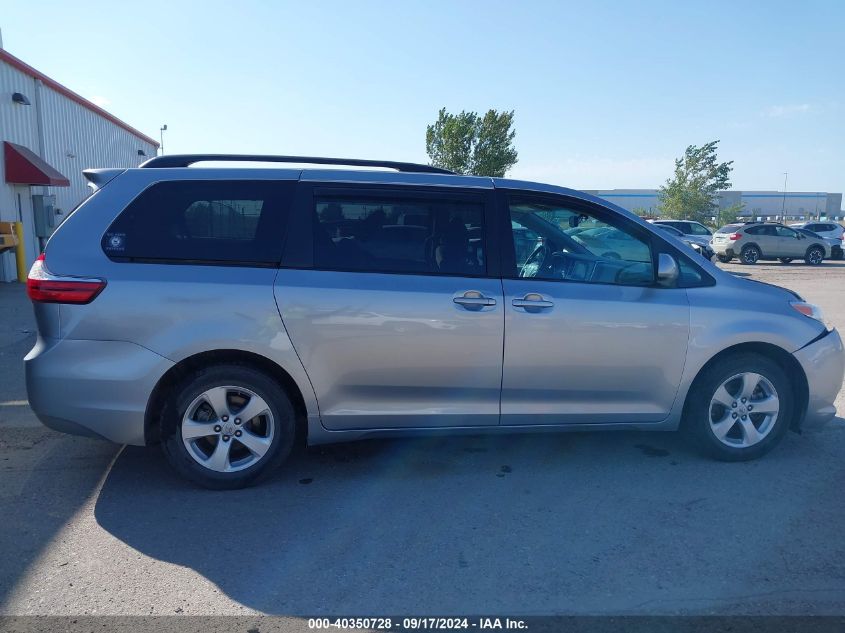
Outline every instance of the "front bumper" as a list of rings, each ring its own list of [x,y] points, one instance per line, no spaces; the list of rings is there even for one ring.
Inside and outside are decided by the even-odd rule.
[[[823,337],[799,350],[793,354],[804,370],[809,388],[809,396],[804,421],[804,425],[819,425],[831,419],[836,415],[835,401],[843,385],[843,378],[845,378],[845,353],[838,330],[834,329]]]
[[[44,425],[59,431],[76,435],[98,436],[120,444],[145,445],[144,418],[149,397],[161,376],[173,365],[171,361],[141,346],[127,342],[38,338],[35,346],[24,359],[27,389],[30,406]]]

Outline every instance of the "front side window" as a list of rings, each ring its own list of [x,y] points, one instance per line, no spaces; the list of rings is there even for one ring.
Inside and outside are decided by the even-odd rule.
[[[776,235],[780,237],[792,238],[794,239],[798,237],[797,232],[789,228],[781,226],[774,227]]]
[[[652,253],[649,243],[621,226],[612,225],[581,210],[555,204],[513,198],[509,205],[512,234],[516,261],[513,275],[518,277],[629,285],[651,285],[654,281]]]
[[[316,195],[314,207],[314,266],[319,269],[401,273],[440,274],[478,276],[486,273],[486,251],[483,232],[483,202],[481,198],[459,198],[389,195],[327,195]]]
[[[687,233],[693,235],[708,236],[712,234],[705,226],[697,223],[693,222],[688,224],[688,229]]]
[[[110,258],[117,261],[184,262],[211,263],[278,264],[281,255],[285,215],[295,182],[241,181],[168,181],[155,184],[144,191],[119,215],[102,238],[102,248]]]

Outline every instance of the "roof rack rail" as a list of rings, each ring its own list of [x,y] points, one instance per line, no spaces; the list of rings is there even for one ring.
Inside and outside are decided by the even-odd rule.
[[[402,172],[433,173],[455,175],[455,172],[429,165],[404,162],[358,159],[349,159],[322,157],[271,155],[215,154],[178,154],[153,157],[141,164],[141,168],[164,168],[187,167],[195,163],[208,161],[301,163],[353,166],[378,167],[393,169]]]

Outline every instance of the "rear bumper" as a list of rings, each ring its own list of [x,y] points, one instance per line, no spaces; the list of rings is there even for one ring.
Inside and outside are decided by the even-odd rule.
[[[845,375],[845,353],[839,333],[835,329],[815,342],[795,352],[794,356],[802,366],[807,378],[809,389],[807,408],[804,418],[804,425],[818,425],[830,420],[836,415],[835,400],[842,388]]]
[[[144,445],[144,419],[148,399],[160,377],[173,365],[171,361],[147,349],[132,343],[116,341],[68,340],[39,338],[35,346],[24,359],[27,389],[30,406],[44,425],[59,431],[77,435],[98,436],[117,443]]]

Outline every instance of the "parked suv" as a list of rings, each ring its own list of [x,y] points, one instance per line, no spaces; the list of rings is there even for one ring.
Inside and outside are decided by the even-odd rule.
[[[699,222],[690,220],[669,220],[658,219],[653,221],[654,224],[659,224],[671,226],[688,236],[708,239],[712,236],[712,231],[704,225]]]
[[[753,222],[744,224],[730,224],[720,229],[714,234],[711,245],[719,261],[725,263],[737,256],[742,264],[753,264],[762,259],[777,259],[784,263],[789,263],[795,259],[800,258],[810,265],[819,265],[829,254],[829,248],[824,240],[812,238],[780,223],[768,222]]]
[[[843,240],[845,240],[845,228],[837,222],[829,221],[812,221],[794,224],[789,225],[798,230],[803,229],[814,233],[820,236],[830,243],[832,247],[832,258],[839,260],[843,259]]]
[[[257,481],[286,459],[298,435],[311,444],[424,434],[611,429],[675,430],[683,425],[701,448],[724,460],[753,459],[773,449],[788,428],[832,419],[845,368],[840,334],[825,327],[818,309],[788,290],[736,277],[695,256],[681,243],[632,214],[601,199],[561,187],[497,178],[458,176],[426,165],[315,158],[206,155],[156,157],[137,169],[99,169],[84,172],[97,189],[54,233],[27,280],[38,323],[38,341],[25,360],[29,402],[40,419],[53,429],[135,445],[160,444],[171,465],[184,476],[209,488],[235,488]],[[397,171],[189,166],[211,160],[361,165]]]
[[[670,225],[665,223],[653,222],[653,224],[662,230],[676,237],[686,244],[704,258],[708,260],[712,259],[714,253],[709,244],[709,237],[703,242],[686,235],[679,230]]]

